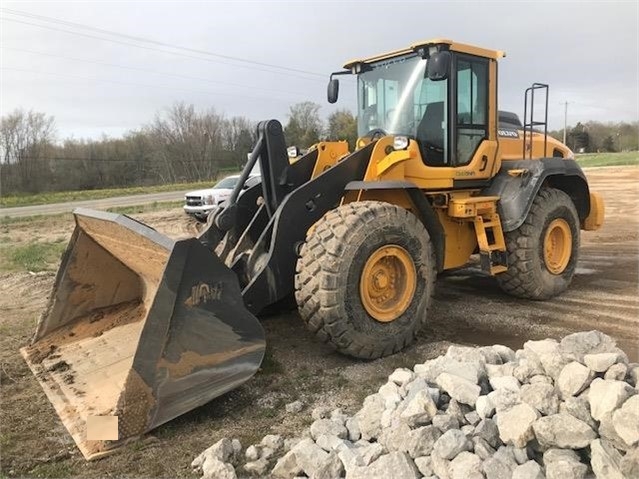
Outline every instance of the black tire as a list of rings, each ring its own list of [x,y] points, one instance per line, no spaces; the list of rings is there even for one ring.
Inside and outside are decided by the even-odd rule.
[[[376,201],[364,201],[343,205],[329,212],[316,223],[308,235],[297,263],[295,293],[300,315],[310,331],[343,354],[359,358],[377,358],[396,353],[414,341],[418,332],[426,321],[432,298],[436,274],[434,251],[427,230],[414,214],[398,206]],[[415,291],[405,311],[397,318],[389,322],[380,322],[370,316],[364,307],[360,295],[360,276],[369,257],[380,248],[387,245],[397,245],[404,249],[412,260],[416,275]]]
[[[577,263],[580,238],[579,218],[574,204],[570,197],[561,190],[550,188],[542,188],[537,195],[523,224],[516,230],[506,233],[505,237],[508,254],[508,270],[496,276],[499,285],[504,292],[516,297],[538,300],[550,299],[566,290],[570,284],[574,275]],[[569,226],[572,240],[570,258],[564,270],[558,274],[553,274],[548,268],[544,259],[544,240],[549,224],[556,219],[563,219]]]

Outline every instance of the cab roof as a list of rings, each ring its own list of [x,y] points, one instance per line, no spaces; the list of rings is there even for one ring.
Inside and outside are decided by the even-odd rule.
[[[495,60],[506,56],[504,51],[487,49],[467,44],[458,43],[448,39],[437,38],[415,43],[406,48],[385,53],[366,58],[356,59],[350,61],[343,65],[345,69],[350,69],[355,65],[359,63],[367,64],[415,52],[420,47],[431,45],[439,45],[443,44],[448,45],[450,50],[477,56],[488,58]]]

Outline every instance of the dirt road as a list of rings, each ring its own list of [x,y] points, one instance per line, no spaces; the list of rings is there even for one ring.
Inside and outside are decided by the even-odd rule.
[[[36,274],[18,273],[0,275],[0,343],[2,408],[0,412],[2,461],[0,474],[8,476],[64,477],[71,476],[96,477],[193,477],[188,464],[195,455],[222,437],[238,437],[245,447],[270,432],[294,435],[310,422],[309,412],[316,404],[327,404],[352,410],[397,367],[412,365],[443,353],[452,342],[467,344],[505,344],[519,348],[526,340],[562,336],[573,331],[599,329],[613,336],[635,362],[639,360],[639,271],[639,200],[636,182],[639,172],[637,166],[587,170],[592,188],[604,194],[607,216],[603,230],[596,232],[583,232],[578,271],[571,289],[558,298],[545,302],[522,301],[503,295],[492,278],[471,267],[439,276],[430,323],[421,334],[417,343],[402,354],[371,362],[357,361],[341,356],[313,340],[294,312],[263,319],[268,345],[267,357],[260,372],[246,385],[157,429],[143,441],[126,446],[121,453],[90,463],[85,463],[17,351],[30,338],[53,281],[53,273]],[[172,236],[191,235],[195,227],[179,209],[139,216],[141,220]],[[285,414],[283,405],[300,398],[307,404],[307,411],[296,415]],[[70,234],[70,221],[50,226],[47,236]],[[17,228],[10,234],[29,238],[29,230]]]
[[[185,191],[179,191],[177,192],[166,192],[126,196],[89,200],[76,201],[61,203],[5,208],[0,208],[0,217],[24,217],[28,216],[56,214],[70,212],[79,207],[89,208],[101,210],[114,207],[131,206],[142,205],[157,202],[165,202],[183,200]]]

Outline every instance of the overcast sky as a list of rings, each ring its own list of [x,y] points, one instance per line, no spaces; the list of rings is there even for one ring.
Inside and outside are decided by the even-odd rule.
[[[370,1],[356,2],[158,2],[55,2],[1,1],[0,19],[1,37],[0,104],[2,116],[16,108],[31,109],[55,116],[59,138],[117,136],[151,121],[156,113],[180,100],[204,110],[212,107],[228,116],[241,115],[256,120],[276,118],[285,123],[290,104],[309,99],[321,105],[324,118],[335,108],[355,109],[354,81],[342,82],[339,101],[335,106],[327,104],[325,92],[329,72],[339,70],[346,60],[402,48],[418,40],[441,37],[507,51],[499,69],[500,108],[523,113],[523,90],[534,81],[550,83],[550,129],[563,127],[564,101],[568,101],[568,124],[590,120],[611,121],[638,120],[639,2],[464,2],[380,2]],[[112,31],[125,36],[113,36],[97,29]],[[179,46],[187,49],[173,49],[159,44]],[[139,41],[129,37],[137,37],[159,43]]]

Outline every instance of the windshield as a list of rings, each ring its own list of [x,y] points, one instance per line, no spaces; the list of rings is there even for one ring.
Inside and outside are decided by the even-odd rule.
[[[358,76],[358,136],[363,136],[372,130],[380,128],[389,134],[398,134],[416,136],[416,130],[428,104],[436,102],[445,102],[447,91],[447,81],[434,82],[425,78],[426,60],[413,54],[382,61],[369,65],[371,69]]]
[[[239,179],[239,177],[235,176],[237,177],[228,177],[222,180],[216,184],[213,188],[216,189],[233,189],[234,187],[237,183]]]

